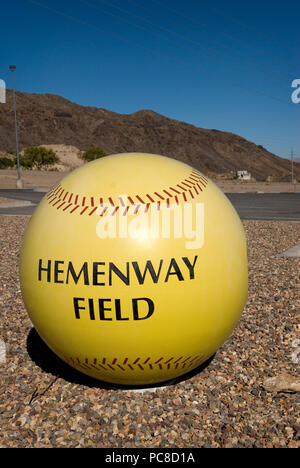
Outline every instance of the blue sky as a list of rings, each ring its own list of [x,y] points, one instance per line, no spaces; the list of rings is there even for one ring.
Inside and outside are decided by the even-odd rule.
[[[17,64],[16,88],[24,92],[57,94],[82,105],[100,107],[120,113],[131,113],[141,109],[151,109],[166,116],[204,128],[212,128],[236,133],[283,157],[289,157],[292,146],[295,156],[300,157],[299,123],[300,104],[291,103],[292,81],[300,77],[300,5],[298,1],[273,2],[253,0],[247,3],[235,0],[188,0],[184,1],[174,0],[18,0],[1,3],[0,32],[1,43],[0,66],[0,78],[5,80],[10,89],[9,64]]]

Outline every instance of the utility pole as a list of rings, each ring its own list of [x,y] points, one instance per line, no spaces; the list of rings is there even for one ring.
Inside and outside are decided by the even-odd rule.
[[[294,166],[293,161],[294,163],[293,159],[294,161],[294,152],[292,147],[291,152],[291,171],[292,185],[294,182]]]
[[[13,100],[14,112],[15,128],[16,144],[17,164],[17,182],[16,184],[17,188],[23,188],[23,182],[21,176],[20,160],[19,153],[18,132],[17,116],[16,107],[16,103],[15,84],[14,73],[16,69],[16,65],[10,65],[9,68],[11,70],[12,74],[12,80]]]

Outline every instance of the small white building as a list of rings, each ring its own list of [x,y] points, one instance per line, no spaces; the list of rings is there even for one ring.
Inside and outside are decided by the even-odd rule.
[[[243,170],[245,171],[237,171],[237,176],[238,180],[251,180],[251,173],[248,173],[250,172]]]

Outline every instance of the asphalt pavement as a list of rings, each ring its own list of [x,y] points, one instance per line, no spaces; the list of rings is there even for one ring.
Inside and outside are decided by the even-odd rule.
[[[247,220],[266,220],[289,221],[300,221],[300,193],[225,193],[242,219]],[[31,206],[15,206],[3,208],[0,203],[0,215],[31,215],[46,192],[40,192],[33,189],[0,189],[0,197],[17,200],[31,202]]]

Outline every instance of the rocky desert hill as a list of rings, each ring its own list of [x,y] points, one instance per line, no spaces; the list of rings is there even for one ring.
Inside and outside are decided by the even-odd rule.
[[[84,107],[55,95],[42,95],[17,92],[17,106],[20,146],[21,150],[30,145],[69,145],[84,150],[91,146],[100,146],[109,154],[121,152],[149,152],[170,156],[187,163],[199,170],[209,174],[222,174],[240,170],[248,170],[258,180],[264,180],[270,175],[276,180],[290,180],[290,162],[275,155],[238,135],[213,129],[204,129],[168,118],[149,110],[143,110],[130,114],[119,114],[100,108]],[[15,143],[12,92],[7,90],[7,104],[0,104],[0,151],[15,151]],[[295,177],[300,177],[300,163],[295,163]]]

